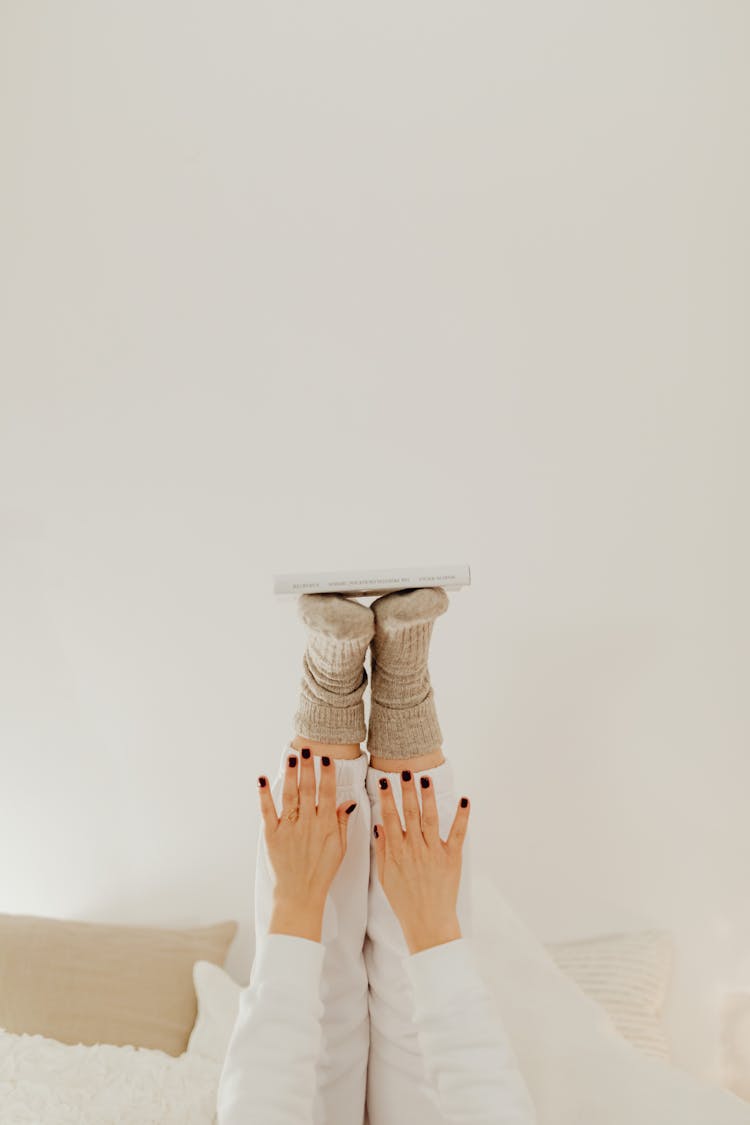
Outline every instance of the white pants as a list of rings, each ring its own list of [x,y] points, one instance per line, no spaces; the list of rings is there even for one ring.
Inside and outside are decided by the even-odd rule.
[[[398,921],[383,892],[376,868],[372,825],[381,820],[378,778],[389,776],[399,813],[402,807],[400,775],[369,768],[369,755],[363,751],[356,760],[331,759],[336,771],[336,804],[352,800],[358,804],[348,821],[347,851],[330,889],[324,913],[321,941],[326,948],[320,994],[323,1002],[322,1043],[314,1118],[316,1125],[414,1125],[445,1125],[433,1091],[426,1077],[413,1019],[413,993],[402,959],[410,955]],[[429,774],[435,790],[441,837],[446,839],[458,805],[451,766],[447,761],[435,768],[414,774],[421,803],[420,775]],[[255,886],[255,937],[269,931],[274,879],[260,825]],[[470,898],[469,830],[464,844],[462,874],[457,909],[462,936],[471,937]],[[283,779],[289,753],[300,753],[287,744],[282,752],[278,771],[270,786],[277,811],[281,810]],[[320,773],[320,756],[313,756],[316,782]]]

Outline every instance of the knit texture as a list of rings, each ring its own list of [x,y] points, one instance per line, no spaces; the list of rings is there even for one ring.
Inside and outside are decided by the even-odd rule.
[[[448,609],[449,598],[442,586],[393,592],[377,599],[371,605],[375,620],[375,634],[371,644],[371,702],[367,746],[370,754],[385,758],[407,758],[416,757],[441,747],[442,733],[438,720],[428,666],[429,647],[435,620]]]
[[[298,615],[307,627],[307,643],[303,658],[303,672],[297,709],[294,718],[295,733],[310,740],[339,744],[363,742],[366,732],[363,696],[368,682],[364,661],[368,646],[374,634],[374,618],[371,608],[338,593],[302,594],[298,600]]]

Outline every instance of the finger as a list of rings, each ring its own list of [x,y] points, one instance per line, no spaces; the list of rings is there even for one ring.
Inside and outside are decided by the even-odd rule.
[[[428,775],[423,775],[420,779],[421,805],[421,830],[423,838],[428,845],[435,844],[440,840],[439,829],[439,819],[434,786],[431,779]]]
[[[258,787],[261,811],[266,834],[267,838],[278,827],[279,819],[277,814],[268,779],[265,775],[261,775],[258,779]]]
[[[321,759],[318,793],[318,815],[331,815],[335,812],[336,802],[336,766],[329,756],[324,755]]]
[[[373,839],[376,863],[378,875],[382,886],[383,881],[385,858],[385,837],[382,824],[375,824],[373,827]]]
[[[297,768],[298,756],[296,752],[292,752],[287,755],[284,772],[282,794],[282,816],[298,807],[299,800],[298,791]]]
[[[300,812],[309,816],[315,814],[316,785],[314,767],[310,748],[302,748],[300,755],[301,760],[300,767],[299,792]]]
[[[337,808],[336,813],[342,845],[342,851],[346,852],[348,825],[350,819],[358,804],[350,799]]]
[[[470,808],[468,798],[462,797],[459,802],[455,816],[446,843],[449,848],[461,850],[466,834],[468,825]]]
[[[406,841],[412,843],[421,843],[421,821],[420,812],[413,775],[410,770],[404,770],[401,774],[402,806],[403,810],[406,837]]]
[[[404,833],[398,810],[396,806],[389,778],[380,778],[379,783],[380,808],[381,814],[380,821],[382,825],[387,847],[397,853],[403,847],[404,839]]]

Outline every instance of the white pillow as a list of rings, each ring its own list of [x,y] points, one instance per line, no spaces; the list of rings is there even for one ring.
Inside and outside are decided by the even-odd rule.
[[[193,966],[193,979],[197,1001],[197,1016],[185,1053],[195,1054],[220,1063],[224,1060],[238,1012],[241,987],[223,968],[207,961],[196,961]]]
[[[575,942],[547,944],[546,948],[559,968],[574,980],[585,993],[602,1005],[621,1034],[638,1048],[665,1060],[669,1060],[670,1054],[666,1028],[661,1020],[674,957],[674,942],[671,934],[665,931],[651,930],[639,932],[614,934]]]
[[[40,1035],[14,1034],[0,1027],[0,1118],[5,1124],[29,1122],[35,1125],[143,1125],[147,1122],[157,1122],[161,1125],[213,1125],[220,1069],[216,1062],[185,1053],[176,1057],[157,1049],[105,1044],[66,1044]]]

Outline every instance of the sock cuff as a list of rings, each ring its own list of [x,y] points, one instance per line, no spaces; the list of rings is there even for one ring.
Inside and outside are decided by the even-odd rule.
[[[364,702],[335,707],[328,703],[319,703],[301,693],[294,719],[294,729],[296,734],[315,741],[333,743],[362,743],[366,737]]]
[[[402,709],[384,706],[371,698],[371,704],[367,748],[371,755],[386,758],[406,758],[419,756],[441,747],[443,738],[437,715],[432,688],[427,698],[419,704]]]

